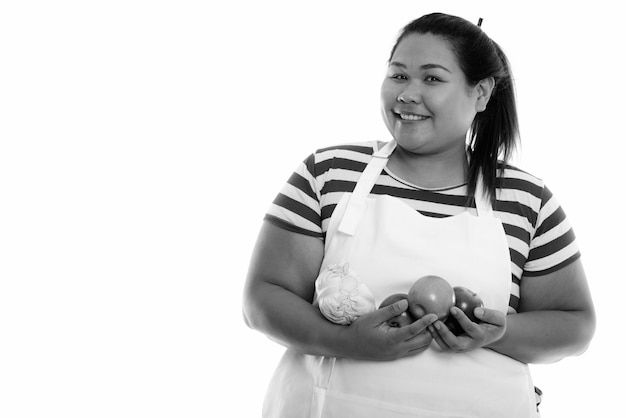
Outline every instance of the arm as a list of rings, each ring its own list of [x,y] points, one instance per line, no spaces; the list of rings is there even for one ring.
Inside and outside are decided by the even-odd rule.
[[[578,355],[584,352],[592,339],[595,329],[595,313],[584,270],[580,258],[571,264],[555,272],[536,277],[524,277],[521,281],[521,297],[519,313],[507,316],[507,325],[504,337],[488,346],[496,351],[526,363],[549,363],[558,361],[568,356]]]
[[[523,278],[521,288],[521,301],[519,313],[506,316],[500,312],[488,309],[476,308],[475,314],[482,322],[478,324],[474,323],[459,309],[451,307],[451,314],[455,316],[467,334],[456,337],[439,320],[430,329],[434,338],[443,350],[453,352],[465,352],[481,347],[486,347],[525,363],[549,363],[558,361],[568,356],[578,355],[585,351],[595,331],[595,314],[582,264],[579,260],[555,272],[541,276]]]
[[[431,340],[430,334],[425,331],[426,326],[433,322],[436,316],[425,317],[409,326],[401,328],[391,328],[385,322],[407,309],[406,301],[399,302],[361,317],[349,326],[335,324],[325,319],[316,307],[311,304],[314,294],[314,286],[323,257],[324,245],[320,239],[291,232],[265,222],[260,232],[252,257],[244,290],[243,312],[245,321],[248,326],[265,334],[276,342],[308,354],[367,359],[387,360],[417,353],[427,348]]]

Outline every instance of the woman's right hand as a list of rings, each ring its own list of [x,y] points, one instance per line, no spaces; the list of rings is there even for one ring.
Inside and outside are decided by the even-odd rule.
[[[437,315],[429,314],[410,324],[399,328],[391,326],[386,322],[408,310],[408,303],[405,299],[362,316],[346,327],[347,339],[350,345],[348,357],[363,360],[392,360],[418,354],[429,347],[433,339],[427,327],[437,321]]]

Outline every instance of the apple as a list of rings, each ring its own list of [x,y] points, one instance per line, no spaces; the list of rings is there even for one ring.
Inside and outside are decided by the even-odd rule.
[[[483,302],[477,293],[465,287],[459,286],[453,288],[455,296],[455,306],[464,312],[465,315],[472,321],[476,323],[480,322],[473,313],[476,307],[484,307]],[[453,317],[449,317],[445,322],[446,325],[454,335],[458,336],[464,334],[465,332],[457,320]]]
[[[408,311],[404,311],[399,315],[387,321],[388,325],[395,328],[400,328],[404,326],[409,325],[416,320],[410,315]],[[379,306],[379,309],[383,308],[403,299],[408,299],[408,295],[403,293],[397,293],[389,296],[384,299]]]
[[[409,312],[414,318],[418,319],[422,318],[425,314],[433,313],[437,315],[439,320],[445,320],[449,314],[449,310],[455,303],[455,294],[451,285],[444,279],[438,276],[428,275],[418,279],[411,287],[408,292]]]

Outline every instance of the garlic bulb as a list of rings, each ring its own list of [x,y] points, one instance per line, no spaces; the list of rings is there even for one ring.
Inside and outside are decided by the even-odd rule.
[[[350,267],[348,263],[341,265],[336,264],[330,266],[325,270],[321,272],[317,279],[315,284],[317,297],[317,303],[322,314],[329,320],[337,324],[348,325],[362,315],[375,310],[375,298],[371,292]]]

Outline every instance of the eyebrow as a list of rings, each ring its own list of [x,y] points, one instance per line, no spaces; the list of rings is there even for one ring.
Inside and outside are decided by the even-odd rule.
[[[442,69],[450,73],[452,73],[449,69],[439,64],[429,63],[430,64],[425,64],[420,67],[420,69],[425,70],[437,68]],[[395,66],[400,67],[407,70],[407,66],[400,62],[394,61],[389,63],[390,66]]]

